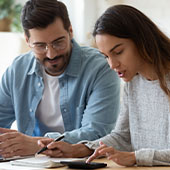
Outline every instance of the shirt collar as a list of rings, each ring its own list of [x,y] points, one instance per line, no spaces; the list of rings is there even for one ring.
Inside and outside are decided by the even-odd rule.
[[[82,57],[81,58],[82,52],[81,47],[78,45],[74,39],[72,39],[72,45],[73,43],[72,50],[69,63],[65,71],[65,75],[66,74],[70,76],[77,77],[80,71],[81,67],[81,63]]]
[[[31,75],[35,73],[36,74],[40,76],[41,78],[43,76],[42,72],[42,68],[40,63],[39,62],[36,58],[33,52],[31,52],[31,57],[33,57],[32,66],[29,71],[28,74],[29,75]]]

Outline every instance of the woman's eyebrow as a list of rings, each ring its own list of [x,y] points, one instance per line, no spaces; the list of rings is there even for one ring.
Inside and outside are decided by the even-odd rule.
[[[109,52],[111,52],[117,48],[118,47],[124,44],[122,43],[115,45],[114,47],[109,50]]]

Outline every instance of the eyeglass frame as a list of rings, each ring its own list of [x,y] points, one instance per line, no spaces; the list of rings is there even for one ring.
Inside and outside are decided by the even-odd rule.
[[[65,39],[67,38],[64,37],[59,38],[61,39],[57,39],[53,41],[50,43],[42,43],[40,42],[31,44],[30,40],[29,39],[29,44],[30,48],[32,48],[35,53],[40,54],[45,54],[47,51],[50,45],[54,50],[58,51],[56,52],[60,52],[60,51],[65,49],[67,47],[67,43]],[[38,45],[44,45],[44,47],[38,47]],[[35,49],[37,48],[42,48],[41,50],[43,51],[40,51],[40,49]],[[62,45],[60,46],[57,44],[62,43]]]

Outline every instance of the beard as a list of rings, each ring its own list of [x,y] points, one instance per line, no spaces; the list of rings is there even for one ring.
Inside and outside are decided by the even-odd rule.
[[[48,74],[56,76],[60,75],[64,72],[67,67],[69,63],[70,58],[70,54],[68,51],[67,53],[57,56],[52,59],[46,58],[44,59],[42,65],[43,65],[45,70]]]

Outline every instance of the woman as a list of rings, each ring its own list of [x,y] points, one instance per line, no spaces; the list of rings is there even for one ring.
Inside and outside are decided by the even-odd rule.
[[[86,143],[71,145],[63,142],[51,143],[48,146],[49,150],[46,151],[45,154],[58,157],[81,157],[91,155],[87,162],[89,162],[99,156],[104,155],[118,164],[126,166],[140,165],[144,166],[163,165],[170,165],[170,92],[170,39],[164,35],[153,22],[142,13],[133,7],[125,5],[118,5],[108,8],[105,12],[98,20],[96,23],[93,34],[100,52],[104,54],[111,68],[115,70],[118,74],[125,82],[122,108],[115,128],[110,134],[98,140]],[[38,142],[42,147],[52,141],[52,139],[47,140],[42,140]],[[92,152],[96,149],[94,153]]]

